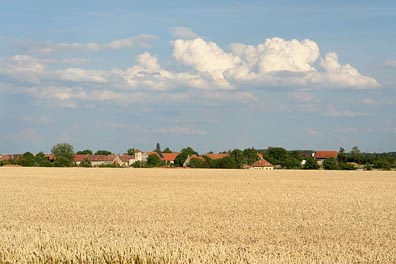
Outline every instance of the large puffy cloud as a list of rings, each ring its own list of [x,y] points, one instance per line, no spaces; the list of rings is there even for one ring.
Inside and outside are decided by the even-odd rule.
[[[289,41],[279,38],[268,39],[263,43],[256,46],[248,45],[237,43],[230,45],[231,52],[226,52],[214,43],[198,38],[193,40],[177,40],[173,42],[174,48],[173,54],[175,59],[190,67],[194,68],[197,72],[201,74],[205,73],[210,75],[218,86],[231,87],[240,82],[255,84],[276,86],[289,85],[304,85],[350,87],[355,88],[370,88],[379,86],[378,82],[374,79],[360,74],[357,69],[348,64],[344,65],[340,65],[336,53],[332,52],[327,54],[321,61],[319,69],[316,64],[320,56],[319,46],[313,41],[308,39],[301,41],[293,39]]]
[[[196,88],[208,88],[208,83],[196,74],[192,74],[185,72],[178,73],[169,71],[164,69],[160,66],[158,62],[157,57],[147,52],[146,52],[138,56],[138,64],[132,67],[128,68],[125,72],[120,74],[126,79],[129,86],[137,88],[141,87],[145,87],[150,88],[156,90],[165,90],[177,87],[178,86],[184,86]]]
[[[357,69],[348,64],[344,65],[340,65],[338,61],[338,57],[336,53],[332,52],[327,54],[321,61],[321,65],[326,71],[322,75],[323,80],[322,82],[341,86],[358,87],[375,87],[379,85],[377,81],[373,78],[361,75],[357,70]]]
[[[315,70],[312,65],[318,58],[320,54],[319,52],[319,48],[316,43],[310,40],[299,41],[294,39],[290,41],[286,41],[280,38],[275,38],[271,39],[267,39],[263,44],[261,44],[256,48],[254,53],[249,55],[246,61],[251,61],[251,56],[256,56],[258,59],[259,72],[275,72],[279,71],[302,72],[312,71]],[[252,52],[252,47],[246,48]],[[237,49],[234,45],[234,50]]]
[[[208,74],[214,81],[216,85],[223,87],[229,87],[230,85],[224,76],[226,70],[235,68],[240,62],[240,58],[231,54],[224,52],[215,42],[207,42],[200,38],[192,40],[185,40],[179,39],[173,42],[174,47],[173,56],[179,61],[193,68],[202,74]]]

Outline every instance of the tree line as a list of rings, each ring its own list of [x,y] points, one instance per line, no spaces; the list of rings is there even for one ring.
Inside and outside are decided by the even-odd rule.
[[[325,160],[321,167],[312,156],[313,151],[309,150],[287,150],[281,147],[271,147],[264,149],[247,148],[242,150],[236,149],[221,152],[228,155],[219,159],[211,159],[204,155],[190,160],[188,167],[195,168],[213,168],[236,169],[242,168],[245,165],[251,165],[262,157],[279,169],[317,169],[321,168],[329,170],[353,170],[358,168],[362,168],[366,170],[376,169],[389,170],[396,167],[396,152],[380,153],[362,153],[356,145],[348,153],[342,146],[338,152],[337,158],[330,158]],[[75,152],[73,146],[66,143],[54,145],[50,153],[57,158],[51,159],[41,151],[35,155],[30,152],[26,152],[7,161],[1,161],[0,166],[9,164],[13,164],[30,167],[69,167],[76,166],[74,160],[75,154],[98,155],[109,155],[114,154],[110,151],[106,150],[99,150],[95,152],[88,149]],[[168,147],[162,151],[158,142],[154,150],[158,155],[155,154],[149,155],[146,161],[138,161],[131,165],[134,167],[150,167],[173,166],[182,167],[188,157],[194,155],[198,157],[199,153],[190,147],[183,148],[172,165],[160,159],[162,153],[170,153],[172,152]],[[79,165],[83,167],[91,167],[92,165],[88,159],[84,159]],[[124,153],[130,155],[135,155],[135,148],[130,148]],[[113,167],[117,165],[110,164],[102,166]]]

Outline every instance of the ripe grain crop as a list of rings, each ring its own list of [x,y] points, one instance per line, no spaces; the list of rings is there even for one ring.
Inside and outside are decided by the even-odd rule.
[[[161,169],[110,169],[0,168],[0,263],[241,263],[396,263],[396,172],[284,171]]]

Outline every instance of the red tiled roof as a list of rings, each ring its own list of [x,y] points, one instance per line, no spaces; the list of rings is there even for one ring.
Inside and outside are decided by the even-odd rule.
[[[135,157],[131,155],[119,155],[121,156],[117,156],[119,157],[121,161],[125,163],[125,162],[129,162],[130,159],[134,159]]]
[[[338,153],[336,152],[338,151],[318,151],[316,152],[314,157],[318,159],[319,159],[336,158]]]
[[[92,162],[110,161],[113,161],[116,157],[116,155],[90,155],[86,157]]]
[[[161,160],[166,161],[175,161],[176,157],[181,153],[176,152],[174,153],[162,153],[163,158],[161,158]]]
[[[259,160],[252,165],[252,167],[273,167],[273,165],[264,159],[261,159]]]
[[[82,161],[90,155],[86,154],[76,154],[74,157],[74,161],[76,162],[80,162]]]
[[[224,157],[230,156],[227,154],[206,154],[204,155],[213,160],[225,158]]]
[[[0,161],[7,161],[11,158],[10,155],[6,155],[8,154],[4,155],[0,155]]]

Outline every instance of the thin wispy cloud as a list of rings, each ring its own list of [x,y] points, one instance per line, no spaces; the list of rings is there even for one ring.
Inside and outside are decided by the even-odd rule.
[[[385,64],[387,66],[392,67],[396,67],[396,60],[388,60],[390,61],[386,61]]]
[[[78,42],[68,43],[50,43],[38,45],[30,49],[30,53],[48,54],[56,52],[79,51],[92,52],[96,52],[108,50],[128,49],[133,48],[139,47],[146,48],[150,48],[151,44],[154,40],[158,39],[158,36],[147,34],[143,34],[128,38],[112,40],[111,42],[105,43],[96,42],[82,43]]]
[[[189,40],[199,38],[204,38],[190,28],[186,27],[182,27],[178,26],[180,27],[171,27],[169,30],[172,35],[177,39],[185,39]]]

